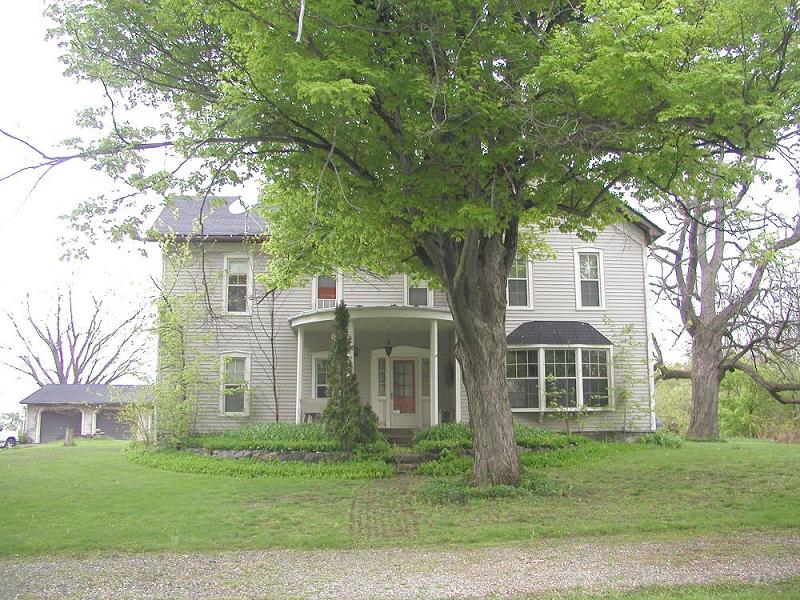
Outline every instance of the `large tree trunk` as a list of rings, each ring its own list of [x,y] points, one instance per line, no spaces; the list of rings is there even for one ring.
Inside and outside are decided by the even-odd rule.
[[[693,341],[691,378],[692,386],[692,407],[690,424],[687,433],[687,437],[693,439],[719,439],[718,408],[718,397],[721,378],[719,345],[712,335],[698,334]]]
[[[460,363],[466,389],[475,456],[472,484],[478,486],[515,483],[519,477],[520,469],[506,379],[506,337],[505,330],[507,273],[516,248],[515,230],[514,239],[506,241],[504,236],[480,237],[480,242],[465,242],[467,256],[461,257],[456,276],[443,278],[455,324],[457,338],[456,357]]]

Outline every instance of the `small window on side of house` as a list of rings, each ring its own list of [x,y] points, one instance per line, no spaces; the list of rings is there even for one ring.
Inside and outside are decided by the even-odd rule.
[[[378,358],[378,397],[386,397],[386,358]]]
[[[327,358],[315,358],[315,369],[314,392],[314,398],[327,398]]]

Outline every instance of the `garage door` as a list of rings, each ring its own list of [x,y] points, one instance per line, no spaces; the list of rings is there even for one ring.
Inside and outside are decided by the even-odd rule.
[[[96,428],[103,432],[108,437],[114,439],[130,439],[130,428],[127,424],[119,422],[117,419],[118,411],[106,410],[97,413],[96,418]]]
[[[81,435],[81,431],[82,415],[80,411],[59,412],[55,411],[46,411],[41,414],[40,442],[45,443],[57,440],[63,440],[68,427],[72,428],[73,432],[76,437]]]

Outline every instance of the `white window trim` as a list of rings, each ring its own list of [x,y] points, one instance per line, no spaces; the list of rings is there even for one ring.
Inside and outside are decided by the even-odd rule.
[[[580,247],[574,249],[574,272],[575,286],[576,310],[585,311],[599,311],[606,310],[605,293],[605,284],[604,261],[603,250],[595,247]],[[580,268],[580,254],[598,254],[599,291],[600,301],[600,306],[582,306]]]
[[[226,253],[223,256],[223,313],[230,316],[250,316],[252,309],[253,283],[253,263],[252,256],[246,253]],[[242,312],[228,310],[228,289],[229,285],[228,276],[228,264],[231,259],[248,259],[248,265],[246,303],[246,310]]]
[[[511,310],[528,310],[534,308],[533,301],[533,262],[529,260],[525,261],[526,267],[527,305],[510,305],[510,297],[508,283],[509,279],[520,279],[518,278],[514,278],[506,277],[506,290],[507,308]]]
[[[321,397],[317,396],[317,359],[327,359],[329,354],[330,353],[322,351],[320,352],[316,352],[311,354],[312,366],[311,372],[312,374],[312,391],[311,389],[313,399],[326,399],[329,397]],[[327,381],[326,386],[327,388]]]
[[[325,308],[319,308],[317,305],[318,279],[319,275],[312,278],[311,295],[311,304],[312,310],[333,310],[333,307]],[[343,283],[343,276],[341,272],[337,272],[334,277],[336,282],[336,294],[335,305],[338,305],[343,299],[342,293]]]
[[[219,399],[219,412],[221,416],[232,416],[236,417],[249,416],[250,412],[250,393],[251,389],[250,378],[250,370],[251,362],[249,353],[231,351],[233,352],[225,352],[220,354],[220,376]],[[245,358],[245,379],[246,387],[244,395],[244,410],[241,412],[226,412],[224,403],[225,381],[225,375],[224,371],[226,358]]]
[[[410,306],[409,301],[409,287],[411,287],[412,280],[406,273],[403,276],[404,285],[403,292],[403,305]],[[425,281],[427,292],[427,305],[419,308],[429,308],[434,306],[434,291],[427,281]]]
[[[539,398],[539,408],[511,408],[512,412],[527,413],[545,413],[576,412],[582,410],[589,412],[607,412],[615,410],[614,378],[614,361],[613,346],[576,344],[547,344],[543,345],[518,345],[508,346],[508,351],[523,350],[539,350],[539,371],[538,376]],[[546,384],[545,349],[569,349],[576,350],[576,394],[577,398],[576,407],[551,408],[546,406]],[[596,407],[583,407],[583,386],[582,363],[582,353],[583,349],[590,350],[608,350],[608,363],[609,401],[608,406]]]

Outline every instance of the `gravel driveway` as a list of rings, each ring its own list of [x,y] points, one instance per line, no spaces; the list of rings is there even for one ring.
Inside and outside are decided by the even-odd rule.
[[[545,542],[473,549],[400,549],[325,551],[274,550],[187,554],[107,554],[78,558],[42,557],[0,559],[0,579],[4,598],[275,598],[349,598],[353,599],[478,598],[493,596],[522,596],[546,591],[627,589],[644,585],[673,585],[719,581],[756,582],[800,576],[800,536],[749,534],[730,537],[703,537],[664,542],[586,541]]]

